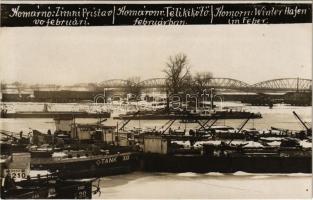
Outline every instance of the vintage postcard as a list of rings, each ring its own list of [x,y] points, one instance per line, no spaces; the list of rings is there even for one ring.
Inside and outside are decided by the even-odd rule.
[[[72,0],[68,1],[0,0],[0,68],[1,198],[6,199],[173,199],[285,199],[312,198],[312,1],[226,1],[104,1],[100,0],[88,1]]]

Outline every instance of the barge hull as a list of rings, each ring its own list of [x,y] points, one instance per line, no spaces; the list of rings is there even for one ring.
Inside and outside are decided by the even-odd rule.
[[[117,156],[109,158],[94,158],[82,160],[76,159],[68,162],[66,161],[58,161],[50,159],[32,159],[31,164],[31,169],[40,170],[48,170],[52,172],[58,172],[62,178],[78,178],[97,177],[120,174],[128,173],[137,169],[139,165],[138,156],[135,154],[128,154],[125,156],[122,155],[117,157]]]
[[[115,117],[112,119],[125,120],[172,120],[176,119],[187,120],[202,120],[223,119],[248,119],[246,118],[255,119],[262,118],[261,114],[256,113],[244,112],[238,112],[232,111],[234,112],[217,112],[211,115],[201,115],[181,114],[169,114],[165,113],[147,114],[140,114],[120,115],[119,117]]]
[[[110,113],[94,113],[76,112],[34,112],[24,113],[20,112],[22,113],[7,113],[2,115],[1,118],[56,118],[65,117],[86,118],[110,118]]]

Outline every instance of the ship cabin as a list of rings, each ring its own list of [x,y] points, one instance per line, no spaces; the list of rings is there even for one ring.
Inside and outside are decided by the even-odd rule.
[[[72,117],[63,117],[65,116],[62,117],[54,118],[55,125],[56,129],[56,133],[63,134],[70,134],[72,130],[72,125],[74,122],[74,118]]]
[[[114,134],[116,127],[117,126],[110,126],[99,124],[91,124],[75,123],[75,119],[71,117],[64,117],[60,118],[54,118],[56,128],[56,132],[57,137],[64,137],[68,136],[70,140],[79,140],[79,141],[88,143],[89,142],[103,142],[109,144],[114,144],[116,143],[116,139]]]
[[[32,141],[31,139],[32,144],[40,146],[40,145],[47,144],[52,144],[54,142],[53,137],[50,130],[48,130],[47,134],[45,134],[39,131],[34,129],[32,132],[33,136],[32,137]]]
[[[156,134],[150,133],[152,134],[145,134],[143,140],[143,151],[146,153],[152,153],[163,154],[167,154],[168,152],[168,148],[169,144],[168,140],[161,135],[160,134]]]
[[[71,138],[76,139],[80,141],[86,141],[86,142],[90,141],[99,142],[103,142],[109,144],[115,144],[116,142],[115,134],[114,134],[116,127],[114,126],[108,126],[100,124],[73,124],[71,134]]]

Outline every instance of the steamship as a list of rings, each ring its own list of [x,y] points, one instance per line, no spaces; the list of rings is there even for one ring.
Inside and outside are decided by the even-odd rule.
[[[34,130],[33,133],[32,143],[39,147],[45,144],[51,144],[45,149],[39,148],[29,149],[32,155],[31,162],[31,169],[42,170],[48,170],[52,172],[58,172],[62,177],[71,178],[99,177],[107,175],[126,173],[135,170],[138,163],[138,152],[129,146],[129,141],[127,137],[123,137],[122,132],[119,136],[115,131],[116,127],[103,125],[99,123],[93,124],[77,124],[73,118],[63,118],[55,118],[56,126],[56,130],[53,136],[50,134],[44,134]]]

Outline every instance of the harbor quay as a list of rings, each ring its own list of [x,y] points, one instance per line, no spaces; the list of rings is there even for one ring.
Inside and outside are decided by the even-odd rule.
[[[214,106],[214,109],[205,112],[163,108],[155,110],[130,111],[119,114],[113,113],[105,117],[90,117],[89,122],[85,122],[86,118],[75,118],[75,111],[71,116],[64,112],[60,112],[55,116],[40,119],[52,121],[51,125],[46,132],[41,129],[47,129],[46,125],[39,129],[33,127],[29,133],[1,130],[2,138],[1,144],[2,166],[2,177],[8,181],[12,178],[15,185],[30,190],[33,197],[45,198],[50,195],[55,198],[62,197],[77,198],[90,198],[100,190],[99,181],[102,177],[139,172],[157,173],[155,172],[182,173],[186,172],[203,173],[217,172],[226,174],[241,171],[248,173],[276,174],[287,173],[310,173],[312,169],[311,164],[311,129],[309,125],[297,111],[292,112],[293,107],[285,105],[288,109],[287,115],[294,116],[292,127],[298,124],[303,128],[298,129],[277,127],[277,121],[273,120],[265,125],[269,128],[253,128],[257,121],[272,116],[266,113],[273,109],[279,109],[276,104],[273,108],[266,107],[265,113],[246,111],[228,107],[219,111],[219,106]],[[13,193],[13,185],[7,184],[2,193],[5,197],[19,197],[28,198],[24,192],[19,193]],[[3,118],[2,120],[17,120],[20,118]],[[41,118],[27,118],[27,120],[35,121]],[[50,112],[43,103],[45,110],[37,112]],[[65,192],[65,185],[70,189],[70,193]],[[32,190],[35,185],[38,189],[36,191]],[[72,180],[86,180],[73,182]],[[226,125],[225,120],[230,124]]]

